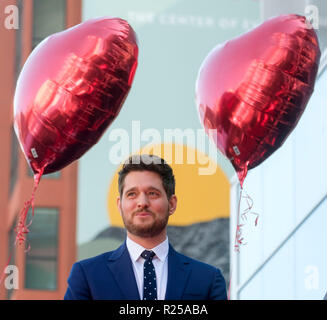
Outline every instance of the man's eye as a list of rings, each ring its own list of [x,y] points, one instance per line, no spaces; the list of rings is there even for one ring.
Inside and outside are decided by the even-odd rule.
[[[151,196],[158,196],[159,195],[158,192],[152,191],[150,191],[149,194]]]
[[[126,196],[128,197],[132,197],[135,196],[135,192],[130,192],[129,194],[128,192]]]

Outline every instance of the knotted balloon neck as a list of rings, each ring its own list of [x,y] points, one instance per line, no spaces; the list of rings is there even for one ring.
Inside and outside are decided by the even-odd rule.
[[[247,161],[244,166],[244,167],[239,168],[238,167],[236,171],[240,182],[241,188],[242,190],[243,188],[243,184],[246,177],[247,176],[248,168],[249,161]]]

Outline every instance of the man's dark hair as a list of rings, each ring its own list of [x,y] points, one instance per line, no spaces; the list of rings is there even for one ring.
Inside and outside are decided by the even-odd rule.
[[[122,194],[124,186],[124,181],[126,176],[129,172],[136,171],[149,171],[157,173],[161,178],[168,199],[175,194],[175,180],[172,168],[167,164],[165,160],[157,156],[153,155],[144,154],[142,155],[134,155],[129,157],[124,163],[121,170],[118,172],[119,176],[118,185],[120,197],[122,197]]]

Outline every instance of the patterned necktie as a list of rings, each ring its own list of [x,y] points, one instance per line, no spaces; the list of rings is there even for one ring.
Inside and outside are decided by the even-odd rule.
[[[156,254],[152,251],[144,250],[141,255],[141,257],[145,259],[144,266],[144,283],[143,296],[143,300],[157,300],[157,292],[156,279],[156,275],[154,266],[152,262],[152,260],[155,255]]]

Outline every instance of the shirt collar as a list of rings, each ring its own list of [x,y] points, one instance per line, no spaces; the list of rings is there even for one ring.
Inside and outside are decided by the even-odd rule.
[[[168,238],[166,236],[166,239],[158,245],[155,247],[151,249],[147,249],[143,247],[134,241],[132,240],[127,236],[126,243],[126,245],[132,260],[137,261],[140,257],[141,253],[145,250],[151,250],[157,255],[155,256],[159,258],[159,260],[163,262],[166,258],[168,254],[169,246]]]

